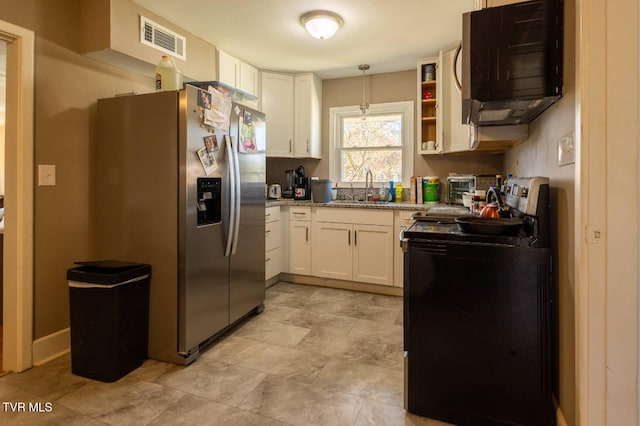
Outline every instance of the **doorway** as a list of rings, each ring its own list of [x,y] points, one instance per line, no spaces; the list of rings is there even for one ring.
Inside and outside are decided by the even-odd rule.
[[[33,323],[33,296],[34,278],[33,228],[34,212],[33,208],[34,168],[34,57],[35,36],[34,32],[0,20],[0,40],[4,40],[6,49],[6,79],[4,143],[4,191],[3,204],[6,213],[3,217],[2,320],[2,370],[19,372],[32,367]]]
[[[6,41],[0,39],[0,376],[4,372],[2,360],[3,335],[2,306],[2,297],[3,281],[2,277],[4,266],[3,255],[4,211],[5,155],[5,121],[6,93]]]

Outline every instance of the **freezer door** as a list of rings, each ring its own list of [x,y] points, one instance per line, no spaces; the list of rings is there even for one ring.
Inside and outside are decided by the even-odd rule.
[[[230,323],[235,322],[256,308],[261,309],[265,296],[265,265],[264,258],[265,236],[265,195],[266,169],[264,143],[264,114],[236,104],[232,110],[239,112],[231,118],[230,136],[236,149],[237,163],[239,167],[240,196],[239,223],[237,235],[235,240],[233,253],[230,257]],[[245,112],[250,113],[256,139],[254,149],[241,146],[242,142],[240,131],[241,124],[246,116]]]
[[[179,328],[178,351],[186,355],[197,351],[198,345],[225,328],[229,323],[229,277],[228,258],[223,254],[229,234],[229,169],[224,144],[220,134],[213,133],[208,126],[203,125],[204,108],[198,105],[199,89],[188,85],[180,93],[179,186]],[[202,208],[209,208],[204,201],[217,195],[208,193],[202,186],[203,181],[215,186],[215,182],[220,182],[220,222],[215,214],[209,216],[214,220],[202,220]],[[201,184],[199,191],[198,184],[199,180]]]

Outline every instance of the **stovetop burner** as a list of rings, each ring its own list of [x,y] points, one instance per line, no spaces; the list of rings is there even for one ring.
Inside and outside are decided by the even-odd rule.
[[[513,215],[523,220],[521,228],[510,233],[516,235],[494,235],[489,232],[464,232],[456,222],[455,217],[430,215],[416,217],[416,222],[403,232],[404,238],[427,240],[448,240],[494,244],[501,244],[513,246],[550,247],[549,226],[549,191],[548,178],[528,178],[510,179],[505,186],[505,192],[506,203],[511,209]],[[464,218],[478,218],[474,215],[468,215]],[[469,226],[465,230],[469,230]]]

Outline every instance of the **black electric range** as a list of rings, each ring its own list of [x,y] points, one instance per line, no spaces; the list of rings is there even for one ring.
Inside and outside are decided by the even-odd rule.
[[[554,308],[555,291],[552,284],[549,225],[548,178],[513,179],[507,183],[506,203],[524,220],[515,235],[486,235],[463,232],[452,217],[427,216],[418,220],[402,233],[404,256],[404,311],[405,397],[407,410],[415,414],[456,424],[509,425],[553,425],[555,421],[553,394],[557,392],[557,335]]]

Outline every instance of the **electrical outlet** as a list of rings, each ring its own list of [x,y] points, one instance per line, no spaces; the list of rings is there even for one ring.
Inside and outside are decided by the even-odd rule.
[[[56,165],[38,165],[38,186],[56,186]]]
[[[575,163],[575,155],[574,136],[573,131],[558,140],[558,166],[563,166]]]

